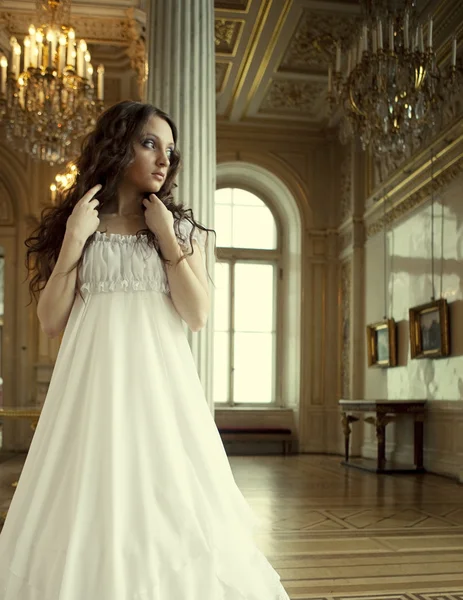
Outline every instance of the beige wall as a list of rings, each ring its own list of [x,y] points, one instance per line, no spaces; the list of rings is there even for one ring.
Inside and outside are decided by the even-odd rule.
[[[341,183],[337,176],[340,153],[338,146],[333,140],[318,136],[310,136],[305,132],[273,130],[266,128],[247,129],[237,125],[232,127],[219,124],[217,130],[218,163],[245,161],[259,166],[276,175],[289,189],[298,205],[302,223],[301,324],[301,386],[298,402],[288,410],[238,411],[216,410],[217,425],[266,424],[270,426],[292,424],[298,437],[300,452],[339,452],[341,447],[338,405],[338,322],[337,283],[338,273],[336,225],[339,219]]]
[[[389,308],[388,316],[394,318],[398,325],[398,367],[384,370],[372,369],[365,370],[365,398],[424,399],[430,401],[426,428],[425,459],[426,467],[434,471],[461,477],[463,473],[463,293],[462,285],[463,275],[463,205],[461,198],[463,174],[436,191],[434,206],[434,244],[435,298],[442,296],[450,303],[450,323],[451,357],[432,360],[411,360],[409,338],[409,308],[430,301],[432,296],[431,237],[431,200],[429,196],[419,207],[391,226],[387,233],[386,254],[387,273],[386,278],[387,301]],[[367,240],[365,256],[365,274],[366,324],[381,320],[384,314],[384,279],[383,275],[384,235],[380,232]],[[388,432],[389,451],[401,459],[412,460],[412,432],[409,424],[402,423]],[[369,427],[365,432],[364,454],[369,455],[374,452],[374,440]],[[444,233],[442,246],[442,208]]]

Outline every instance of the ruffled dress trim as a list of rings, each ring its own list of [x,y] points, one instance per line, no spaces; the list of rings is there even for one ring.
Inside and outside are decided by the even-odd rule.
[[[96,293],[146,291],[154,291],[170,295],[170,290],[164,264],[154,248],[150,247],[147,243],[148,236],[144,234],[128,234],[108,233],[96,231],[93,239],[86,251],[80,272],[81,291],[92,294]],[[191,249],[189,238],[193,225],[185,219],[176,223],[177,236],[180,244],[185,252],[189,253]],[[192,237],[204,251],[206,239],[205,232],[195,228]]]

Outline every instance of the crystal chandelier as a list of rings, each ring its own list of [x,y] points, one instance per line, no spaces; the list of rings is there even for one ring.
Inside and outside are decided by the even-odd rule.
[[[14,36],[10,39],[11,52],[10,59],[0,54],[0,122],[5,126],[7,139],[19,150],[27,152],[34,158],[54,164],[67,162],[79,153],[81,139],[94,125],[97,117],[103,108],[104,66],[99,64],[97,71],[97,94],[95,99],[95,89],[93,68],[85,40],[76,40],[75,31],[69,26],[70,0],[36,0],[40,23],[37,27],[32,24],[22,46]]]
[[[332,108],[341,107],[340,139],[344,143],[352,137],[358,138],[364,150],[369,147],[378,155],[388,153],[399,157],[418,142],[422,142],[438,125],[443,102],[457,92],[461,73],[457,68],[457,39],[453,38],[450,64],[446,72],[439,68],[433,43],[433,19],[429,18],[425,24],[417,19],[416,0],[401,1],[397,8],[394,2],[383,0],[364,0],[363,5],[364,20],[355,42],[350,48],[342,49],[340,42],[336,46],[335,64],[328,67],[328,93]]]

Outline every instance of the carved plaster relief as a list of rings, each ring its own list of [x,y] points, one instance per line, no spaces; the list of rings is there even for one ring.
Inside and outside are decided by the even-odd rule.
[[[282,110],[294,113],[303,113],[303,116],[312,120],[317,120],[325,114],[327,105],[325,101],[326,91],[326,84],[318,82],[309,82],[277,79],[272,82],[259,112],[281,112]]]
[[[335,39],[341,39],[345,48],[349,46],[355,35],[357,25],[361,22],[360,17],[349,15],[335,14],[327,12],[316,12],[305,10],[281,63],[280,70],[305,72],[326,71],[328,62],[333,58],[335,51]]]
[[[216,19],[214,28],[215,34],[215,45],[216,53],[220,55],[235,56],[240,37],[241,32],[243,25],[243,21],[224,19]]]
[[[127,20],[119,18],[90,18],[77,15],[73,15],[72,20],[72,24],[79,38],[84,38],[86,41],[102,43],[110,43],[114,45],[126,45],[130,43],[129,31],[127,25]],[[26,34],[31,23],[34,19],[34,13],[27,13],[5,12],[0,15],[0,27],[3,23],[10,35],[22,36]]]
[[[352,146],[350,143],[345,149],[341,164],[340,171],[340,223],[342,223],[352,215],[352,158]]]
[[[341,357],[341,397],[345,399],[349,399],[351,395],[350,366],[350,351],[351,331],[350,302],[352,281],[352,270],[351,261],[347,260],[341,264]]]

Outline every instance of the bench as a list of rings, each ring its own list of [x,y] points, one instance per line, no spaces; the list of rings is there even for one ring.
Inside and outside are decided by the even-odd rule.
[[[283,453],[285,455],[292,453],[292,447],[293,437],[291,429],[283,428],[254,428],[244,427],[240,428],[236,427],[219,427],[219,432],[223,442],[227,441],[231,442],[236,441],[263,441],[280,442],[282,443]]]

